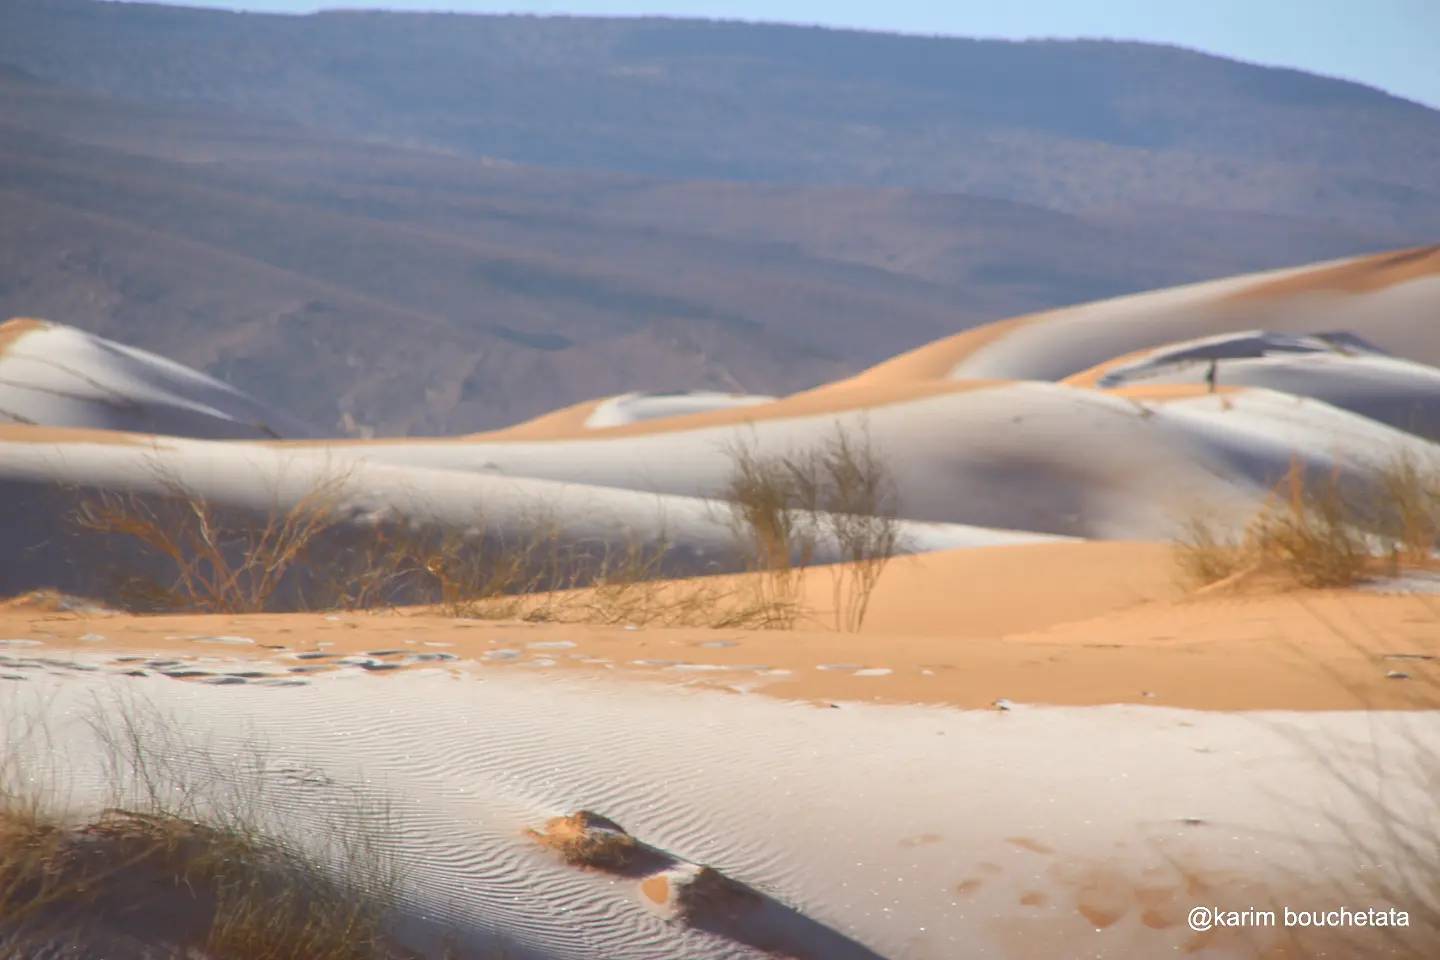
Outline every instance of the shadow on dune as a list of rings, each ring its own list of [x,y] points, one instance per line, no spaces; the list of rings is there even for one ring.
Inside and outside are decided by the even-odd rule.
[[[882,956],[821,922],[755,888],[727,876],[716,869],[689,861],[635,839],[613,820],[586,810],[551,819],[542,831],[528,831],[533,840],[559,853],[571,866],[599,871],[636,882],[640,898],[646,907],[663,918],[780,957],[795,960],[883,960]]]

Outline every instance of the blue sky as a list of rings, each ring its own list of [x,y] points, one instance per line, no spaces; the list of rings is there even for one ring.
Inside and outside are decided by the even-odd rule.
[[[1107,37],[1172,43],[1253,62],[1294,67],[1316,73],[1355,80],[1440,108],[1440,0],[1208,0],[1202,3],[1167,0],[891,0],[527,0],[209,0],[186,0],[184,5],[277,12],[306,12],[327,7],[612,15],[658,14],[844,26],[915,33],[1002,37]]]

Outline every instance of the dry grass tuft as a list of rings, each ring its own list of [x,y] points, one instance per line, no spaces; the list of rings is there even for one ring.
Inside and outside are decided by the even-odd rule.
[[[750,445],[738,444],[730,448],[731,475],[722,495],[729,508],[728,520],[750,572],[758,575],[748,579],[755,607],[772,611],[778,627],[789,630],[801,613],[805,568],[813,562],[819,534],[816,520],[818,488],[783,459],[761,457]]]
[[[833,622],[836,630],[858,631],[863,623],[873,591],[888,563],[900,548],[899,524],[896,518],[896,487],[892,476],[865,433],[858,439],[838,424],[833,435],[818,448],[777,456],[761,457],[752,446],[742,443],[730,447],[731,475],[722,495],[729,507],[729,523],[755,577],[751,579],[758,607],[773,611],[786,627],[792,626],[800,613],[805,574],[822,544],[832,547],[842,562],[830,565]]]
[[[206,960],[389,960],[397,955],[381,933],[376,903],[334,880],[281,845],[179,817],[113,809],[83,826],[70,827],[53,820],[11,812],[0,815],[0,941],[42,943],[67,935],[83,943],[121,929],[132,939],[151,938],[177,948],[187,943],[203,943]]]
[[[420,554],[421,565],[434,582],[441,608],[452,616],[485,619],[608,625],[767,629],[788,621],[739,587],[733,579],[712,576],[666,581],[667,542],[633,539],[619,546],[569,543],[552,523],[532,522],[519,535],[507,537],[452,538]]]
[[[1250,535],[1261,562],[1272,562],[1289,573],[1301,586],[1316,588],[1349,586],[1359,580],[1367,570],[1371,556],[1370,546],[1362,530],[1356,508],[1347,498],[1333,475],[1317,488],[1307,486],[1303,471],[1293,465],[1284,482],[1285,496],[1281,506],[1261,512],[1253,524]]]
[[[1231,534],[1212,518],[1201,516],[1188,517],[1174,543],[1177,562],[1184,575],[1195,584],[1208,587],[1233,584],[1253,576],[1276,575],[1305,588],[1347,587],[1359,581],[1374,567],[1373,521],[1343,489],[1335,473],[1318,484],[1309,483],[1301,466],[1294,463],[1283,480],[1240,535]]]
[[[382,931],[398,881],[386,858],[358,828],[364,817],[335,823],[320,846],[303,848],[264,828],[257,816],[262,769],[234,766],[231,755],[220,761],[183,736],[173,724],[133,701],[100,710],[90,726],[103,727],[104,783],[127,803],[81,819],[68,819],[21,756],[53,756],[48,740],[21,748],[44,729],[8,716],[0,727],[7,737],[0,755],[0,957],[12,960],[43,954],[90,956],[99,945],[118,957],[200,957],[206,960],[397,960],[401,955]],[[368,807],[358,796],[354,807]]]
[[[1383,507],[1378,518],[1380,530],[1391,542],[1397,562],[1413,566],[1433,566],[1436,561],[1436,551],[1440,544],[1440,464],[1424,462],[1412,455],[1401,455],[1388,464],[1381,476],[1382,501]]]
[[[1209,516],[1195,515],[1184,519],[1173,543],[1176,562],[1186,580],[1198,586],[1208,586],[1224,582],[1251,569],[1254,561],[1248,554],[1244,539],[1230,534],[1220,522]]]

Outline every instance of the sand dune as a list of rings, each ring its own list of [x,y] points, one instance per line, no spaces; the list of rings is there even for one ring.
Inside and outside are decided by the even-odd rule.
[[[773,402],[777,398],[760,395],[729,394],[710,391],[692,391],[664,394],[627,393],[599,402],[585,420],[585,427],[593,429],[682,416],[714,410],[743,409]]]
[[[78,499],[97,492],[202,500],[219,509],[237,511],[257,522],[286,515],[321,492],[342,533],[370,531],[380,527],[448,533],[476,542],[486,537],[518,542],[549,530],[560,544],[584,544],[607,549],[663,544],[669,548],[667,568],[677,573],[737,569],[736,539],[724,506],[704,497],[594,482],[511,475],[468,459],[477,469],[457,469],[443,457],[426,457],[423,452],[439,445],[298,447],[12,426],[0,431],[0,525],[22,550],[0,566],[0,594],[47,586],[82,592],[100,588],[110,561],[97,562],[99,544],[75,537],[70,515]],[[911,520],[901,523],[902,548],[905,552],[1052,539],[1048,534]],[[815,558],[822,562],[836,557],[834,543],[821,538]],[[382,447],[390,458],[370,457],[365,451]]]
[[[780,398],[768,403],[736,405],[687,414],[661,417],[606,427],[587,426],[586,422],[593,411],[606,401],[601,399],[574,406],[501,430],[469,435],[465,439],[479,441],[518,441],[633,437],[714,427],[735,427],[763,421],[849,412],[1005,384],[1012,381],[970,381],[922,380],[854,387],[826,386]]]
[[[1131,353],[1065,379],[1068,384],[1108,389],[1174,384],[1203,384],[1214,360],[1215,381],[1221,386],[1262,387],[1301,397],[1309,397],[1428,438],[1440,437],[1440,369],[1388,355],[1348,335],[1295,336],[1256,331],[1200,338]]]
[[[1357,476],[1409,449],[1424,455],[1430,447],[1412,435],[1319,402],[1265,390],[1181,397],[1155,403],[1060,385],[1019,383],[938,394],[919,400],[829,414],[758,420],[750,424],[582,440],[353,443],[278,446],[177,440],[100,444],[45,434],[46,442],[14,442],[26,432],[16,427],[0,438],[0,482],[158,491],[157,465],[210,501],[256,509],[294,501],[327,476],[363,471],[355,479],[352,512],[472,526],[483,512],[488,523],[514,527],[544,509],[580,537],[636,532],[646,539],[665,534],[706,556],[731,537],[715,501],[731,472],[735,445],[746,445],[761,455],[783,455],[823,444],[839,426],[855,437],[867,436],[896,479],[898,515],[909,522],[908,547],[917,550],[1024,539],[1018,534],[983,534],[984,530],[1123,539],[1167,539],[1198,508],[1241,519],[1250,514],[1294,461]]]
[[[1417,318],[1440,294],[1434,251],[1414,251],[1258,276],[1234,278],[1010,320],[930,345],[849,380],[782,398],[706,393],[622,395],[572,407],[506,430],[458,438],[255,441],[283,421],[242,395],[180,366],[60,326],[12,323],[0,365],[11,405],[30,401],[28,423],[0,428],[0,482],[7,492],[5,522],[23,545],[64,543],[61,489],[162,493],[169,484],[217,505],[256,513],[286,509],[327,478],[347,479],[341,512],[353,526],[387,522],[472,535],[480,527],[513,535],[542,512],[573,542],[669,542],[692,571],[735,569],[734,543],[722,498],[739,450],[777,458],[823,447],[840,432],[869,445],[895,484],[894,511],[905,524],[903,549],[910,552],[1064,537],[1162,541],[1200,512],[1244,523],[1294,463],[1363,483],[1399,455],[1427,461],[1438,453],[1423,437],[1440,426],[1440,372],[1426,364],[1436,340]],[[39,580],[73,565],[45,550],[0,581],[10,588],[81,585]],[[1211,357],[1218,357],[1219,391],[1203,384]],[[1264,283],[1274,288],[1266,298],[1231,296]]]
[[[459,438],[279,441],[259,405],[184,368],[59,327],[30,323],[0,327],[0,375],[32,378],[11,394],[42,415],[0,429],[0,593],[48,585],[74,595],[138,569],[74,533],[71,510],[96,493],[195,497],[255,523],[325,494],[347,549],[422,530],[473,542],[534,532],[541,516],[562,542],[670,546],[656,593],[766,581],[744,572],[722,498],[739,449],[775,458],[820,448],[837,432],[868,445],[894,484],[902,549],[877,584],[862,629],[840,633],[829,620],[840,564],[805,571],[796,630],[669,628],[468,618],[463,607],[320,613],[133,615],[58,593],[0,604],[0,738],[38,718],[59,752],[10,751],[26,771],[42,759],[77,814],[114,802],[86,716],[153,703],[188,740],[166,760],[247,801],[296,843],[324,841],[337,810],[395,860],[405,881],[390,928],[404,944],[439,957],[442,944],[536,960],[953,959],[967,957],[1354,955],[1324,932],[1195,933],[1185,923],[1190,907],[1288,902],[1309,908],[1408,903],[1397,852],[1356,846],[1402,819],[1433,837],[1434,791],[1402,772],[1433,765],[1440,672],[1432,578],[1420,572],[1345,590],[1192,594],[1178,582],[1168,537],[1199,510],[1241,526],[1293,465],[1371,485],[1398,454],[1435,459],[1440,340],[1417,319],[1438,300],[1434,252],[1418,251],[1148,294],[1003,322],[919,350],[852,379],[788,397],[625,394],[571,407],[503,431]],[[623,864],[576,860],[545,837],[567,825],[632,851]],[[217,778],[213,759],[252,755],[259,744],[273,759]],[[1382,805],[1356,787],[1383,769]],[[41,375],[59,400],[36,402]],[[841,559],[832,539],[812,559]]]
[[[1248,515],[1295,459],[1318,468],[1357,472],[1409,449],[1428,450],[1420,439],[1333,406],[1267,390],[1173,396],[1160,403],[1060,385],[1027,382],[960,386],[961,390],[925,390],[916,398],[826,411],[818,396],[804,398],[819,410],[774,418],[759,406],[753,420],[709,427],[694,419],[587,439],[529,441],[475,438],[466,443],[393,442],[340,448],[339,453],[372,461],[589,484],[670,495],[713,497],[723,489],[737,444],[763,455],[783,455],[823,444],[839,427],[855,438],[867,436],[896,478],[899,516],[916,521],[965,524],[1059,535],[1162,540],[1175,532],[1177,520],[1201,505],[1237,517]]]
[[[406,876],[397,928],[409,944],[434,950],[448,933],[463,949],[531,958],[758,958],[756,929],[685,923],[656,913],[642,881],[573,867],[533,842],[526,831],[577,807],[601,812],[650,846],[683,861],[712,865],[817,935],[783,944],[790,955],[811,960],[880,956],[916,960],[991,957],[1037,960],[1069,955],[1078,941],[1103,955],[1233,957],[1257,943],[1199,937],[1185,926],[1193,902],[1241,905],[1267,895],[1329,908],[1365,861],[1343,838],[1372,813],[1333,779],[1321,757],[1363,756],[1396,769],[1414,761],[1434,730],[1434,714],[1206,713],[1137,706],[970,711],[851,704],[831,710],[734,694],[630,685],[572,675],[458,669],[317,675],[301,687],[181,682],[162,676],[120,677],[89,669],[95,657],[80,654],[51,668],[22,670],[3,725],[38,710],[50,735],[72,747],[50,767],[79,810],[106,804],[85,717],[138,695],[176,720],[192,748],[170,754],[173,766],[208,773],[207,757],[244,757],[261,748],[271,760],[260,797],[270,818],[313,843],[332,822],[335,803],[353,811],[350,829],[380,834]],[[1386,795],[1399,809],[1421,809],[1422,795],[1398,780]],[[354,807],[357,793],[389,804],[390,816]]]
[[[41,321],[22,319],[0,324],[0,418],[21,424],[119,430],[220,439],[245,439],[315,436],[315,430],[219,381],[164,358],[71,328]]]
[[[1179,340],[1250,329],[1295,333],[1347,331],[1371,341],[1392,354],[1432,365],[1440,364],[1440,344],[1428,325],[1440,295],[1440,248],[1427,247],[1199,283],[1113,299],[1002,321],[928,344],[881,364],[846,382],[865,383],[924,378],[972,378],[1061,379],[1126,353]]]
[[[651,393],[633,392],[572,405],[514,425],[480,435],[493,438],[520,439],[543,439],[584,436],[599,430],[613,430],[636,424],[676,420],[687,422],[696,415],[733,410],[741,414],[756,407],[769,407],[778,399],[770,396],[722,393],[713,391],[690,391],[670,393]]]
[[[1432,279],[1440,272],[1440,246],[1427,246],[1338,261],[1292,271],[1281,271],[1270,279],[1248,285],[1234,295],[1242,299],[1272,299],[1311,293],[1339,293],[1362,294],[1417,280]]]

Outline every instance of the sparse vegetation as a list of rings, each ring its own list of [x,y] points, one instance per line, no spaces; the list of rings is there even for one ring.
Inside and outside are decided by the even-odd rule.
[[[55,947],[82,951],[124,943],[147,948],[147,956],[198,956],[210,960],[393,960],[401,955],[381,930],[398,879],[387,859],[355,819],[326,832],[326,848],[304,847],[263,823],[255,794],[264,778],[250,765],[233,766],[183,741],[174,724],[139,702],[119,699],[92,723],[102,748],[106,778],[115,805],[78,820],[69,818],[30,776],[17,776],[16,761],[28,728],[6,716],[4,767],[0,781],[0,958],[18,960]],[[372,812],[361,797],[350,811]]]
[[[1346,489],[1335,472],[1314,482],[1294,463],[1269,500],[1238,535],[1209,516],[1198,515],[1186,518],[1175,541],[1177,560],[1187,579],[1204,586],[1239,580],[1255,574],[1279,574],[1304,587],[1317,588],[1350,586],[1385,563],[1393,574],[1402,566],[1433,565],[1440,536],[1440,470],[1401,455],[1377,472],[1374,487],[1379,496],[1366,498]]]
[[[1222,582],[1247,570],[1252,562],[1245,539],[1231,533],[1222,522],[1210,515],[1196,514],[1183,519],[1174,541],[1176,562],[1186,580],[1202,587]]]
[[[647,540],[635,535],[620,543],[572,541],[549,512],[534,508],[504,529],[488,527],[481,517],[465,533],[411,528],[398,523],[345,523],[339,508],[350,478],[328,475],[290,506],[276,504],[262,514],[220,510],[172,476],[161,474],[162,495],[105,492],[83,495],[72,515],[75,531],[117,559],[105,593],[121,606],[138,611],[229,613],[318,609],[367,609],[400,604],[435,605],[455,617],[561,622],[768,629],[793,624],[792,608],[755,595],[732,578],[714,577],[666,580],[670,545],[662,535]]]
[[[418,529],[393,521],[351,522],[342,508],[351,475],[326,473],[298,498],[286,502],[276,493],[268,511],[221,510],[156,465],[160,493],[97,492],[81,495],[72,515],[75,531],[97,541],[97,554],[114,557],[106,596],[132,610],[234,614],[297,609],[360,609],[397,604],[437,604],[453,617],[561,622],[771,629],[791,629],[804,612],[805,574],[823,546],[829,558],[833,625],[838,630],[859,630],[880,576],[900,546],[894,481],[865,434],[858,437],[840,429],[815,449],[764,458],[743,443],[731,449],[732,472],[724,492],[726,516],[750,576],[668,579],[671,545],[663,535],[627,537],[623,542],[576,541],[547,510],[535,509],[499,528],[478,519],[464,532]]]
[[[104,928],[122,925],[128,930],[149,925],[158,939],[201,942],[206,960],[368,960],[395,956],[381,935],[376,905],[279,844],[174,816],[116,809],[76,828],[48,818],[0,814],[0,835],[8,852],[0,860],[1,939],[33,944],[73,937],[83,945],[88,934],[102,937]]]
[[[827,568],[831,581],[833,623],[836,630],[858,631],[863,623],[873,591],[886,566],[900,547],[900,528],[895,516],[897,495],[893,478],[864,431],[858,439],[838,424],[833,434],[818,448],[776,456],[760,456],[751,444],[739,443],[730,447],[731,474],[723,494],[729,509],[729,522],[755,576],[752,582],[761,602],[786,615],[791,623],[799,612],[806,572],[823,546],[833,550],[838,561]]]
[[[1251,536],[1261,563],[1273,562],[1289,573],[1300,585],[1308,587],[1333,587],[1350,585],[1361,577],[1368,565],[1370,549],[1361,527],[1356,522],[1359,517],[1356,506],[1348,500],[1335,475],[1329,476],[1317,486],[1308,484],[1299,466],[1292,466],[1285,479],[1283,499],[1278,506],[1261,512],[1252,525]]]
[[[348,478],[340,474],[324,478],[286,510],[275,505],[260,517],[227,515],[157,466],[156,473],[164,493],[159,496],[103,491],[83,497],[73,515],[74,526],[83,533],[139,548],[144,566],[165,570],[156,576],[122,573],[111,586],[128,607],[151,610],[189,610],[226,613],[252,613],[267,610],[293,570],[310,558],[317,540],[337,523],[336,508]]]
[[[665,561],[669,547],[664,541],[649,543],[633,539],[618,546],[570,544],[555,529],[540,526],[513,538],[488,538],[470,542],[453,539],[424,557],[423,568],[437,581],[443,610],[454,616],[482,619],[519,619],[528,621],[642,626],[771,629],[787,628],[794,623],[793,605],[778,604],[739,578],[720,576],[667,579]]]
[[[1382,503],[1383,507],[1379,520],[1382,532],[1391,543],[1393,552],[1398,562],[1415,566],[1433,565],[1436,551],[1440,544],[1440,464],[1425,462],[1413,455],[1400,455],[1390,463],[1381,476]]]
[[[731,475],[723,493],[728,508],[730,524],[750,572],[755,575],[747,581],[757,604],[772,610],[785,628],[792,627],[801,609],[805,570],[813,560],[818,536],[817,512],[819,490],[814,477],[781,458],[763,458],[750,446],[738,443],[730,449]]]

